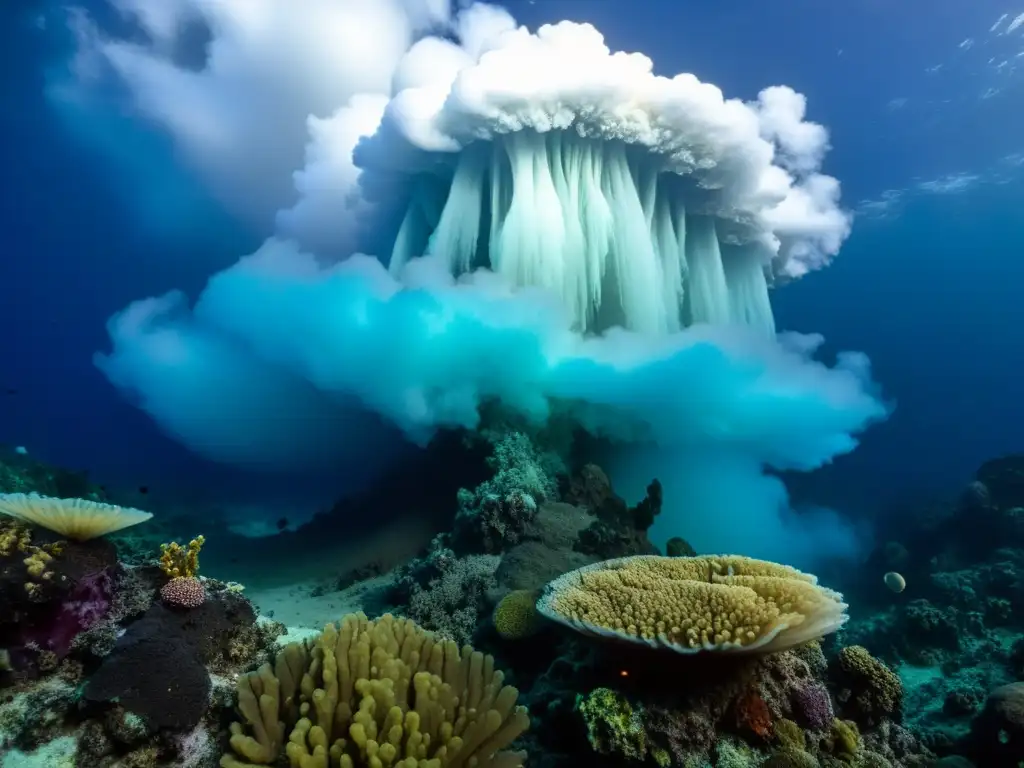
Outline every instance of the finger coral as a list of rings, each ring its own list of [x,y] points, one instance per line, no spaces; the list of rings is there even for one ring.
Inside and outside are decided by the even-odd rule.
[[[69,539],[83,541],[99,537],[149,520],[153,514],[141,510],[76,498],[67,499],[44,496],[34,493],[0,493],[0,513],[53,531]]]
[[[665,557],[644,555],[604,561],[569,572],[548,584],[536,607],[547,617],[583,633],[689,654],[705,651],[773,653],[791,648],[838,630],[848,619],[841,594],[818,585],[815,577],[785,565],[736,556]]]
[[[530,726],[525,708],[516,706],[517,689],[503,685],[503,672],[494,669],[493,657],[438,639],[411,621],[387,615],[372,621],[362,614],[349,614],[337,625],[331,624],[308,646],[290,644],[278,655],[274,668],[267,664],[238,680],[239,710],[247,724],[233,723],[230,744],[234,753],[222,756],[222,768],[273,764],[284,753],[293,768],[355,768],[359,766],[406,768],[519,768],[525,759],[524,753],[501,751]]]

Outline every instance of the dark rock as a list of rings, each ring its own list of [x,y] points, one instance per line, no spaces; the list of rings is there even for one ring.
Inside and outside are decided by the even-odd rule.
[[[359,566],[351,568],[339,575],[333,587],[339,591],[343,590],[354,584],[374,578],[387,572],[388,568],[381,560],[375,560]]]
[[[975,719],[972,725],[971,741],[975,760],[988,768],[1017,768],[1019,762],[1024,760],[1024,683],[1018,682],[998,687],[989,693],[983,710]]]
[[[598,518],[587,530],[581,533],[576,548],[580,552],[593,556],[600,560],[643,554],[657,554],[657,550],[649,540],[646,532],[661,509],[662,499],[662,485],[655,479],[647,488],[647,496],[633,508],[629,508],[622,499],[616,496],[604,503],[600,509],[591,510]]]
[[[156,623],[144,624],[140,622],[131,627],[112,653],[86,683],[83,694],[87,700],[95,702],[116,702],[126,711],[141,717],[154,729],[189,729],[198,724],[206,712],[211,686],[209,675],[196,650],[180,635]]]
[[[525,532],[526,541],[506,552],[495,575],[498,584],[503,591],[518,589],[535,590],[564,573],[595,561],[595,557],[574,550],[580,536],[596,519],[585,508],[564,503],[543,504]]]
[[[988,492],[991,503],[995,506],[1001,508],[1024,506],[1024,454],[1012,454],[985,462],[978,470],[976,474],[976,480],[984,484]]]
[[[670,557],[693,557],[697,554],[693,547],[687,541],[681,537],[671,537],[666,544],[666,555]]]

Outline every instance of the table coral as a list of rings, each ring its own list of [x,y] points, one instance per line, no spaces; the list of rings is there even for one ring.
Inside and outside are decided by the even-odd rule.
[[[537,606],[541,614],[584,633],[687,654],[704,651],[773,653],[800,645],[841,628],[847,618],[841,595],[818,585],[814,577],[784,565],[737,556],[676,557],[634,556],[589,565],[555,579],[547,587]]]

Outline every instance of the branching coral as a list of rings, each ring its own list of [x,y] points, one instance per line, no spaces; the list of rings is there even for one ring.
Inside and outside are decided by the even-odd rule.
[[[268,664],[238,680],[239,710],[248,725],[232,724],[231,753],[221,757],[222,768],[272,764],[284,753],[294,768],[315,768],[369,766],[377,768],[514,768],[523,765],[524,753],[501,751],[530,726],[525,708],[516,706],[517,689],[503,685],[503,673],[494,669],[493,658],[436,638],[412,622],[387,615],[372,621],[362,614],[349,614],[337,625],[328,625],[309,647],[292,643],[278,654],[273,670]]]
[[[536,513],[539,504],[556,496],[557,484],[528,437],[519,431],[504,435],[496,441],[488,464],[495,474],[472,491],[461,489],[458,494],[459,510],[455,523],[454,537],[456,549],[468,552],[499,552],[519,542],[524,530]]]
[[[164,573],[171,578],[182,577],[193,577],[198,575],[199,569],[199,553],[205,541],[205,537],[201,535],[189,542],[187,549],[175,542],[161,545],[161,551],[160,566]]]
[[[20,559],[23,566],[25,578],[23,586],[30,600],[45,600],[47,595],[42,586],[54,578],[54,572],[51,567],[54,559],[62,553],[65,542],[54,542],[38,545],[32,544],[32,535],[29,527],[15,520],[10,521],[0,521],[0,559],[11,558]]]
[[[436,631],[457,642],[467,642],[474,632],[485,609],[487,592],[494,586],[494,574],[501,560],[495,555],[472,555],[458,558],[453,551],[444,546],[440,537],[433,542],[431,551],[424,557],[409,564],[400,570],[392,597],[398,603],[406,603],[408,616],[427,629]]]
[[[636,556],[602,562],[565,574],[548,585],[537,606],[544,615],[581,632],[689,654],[703,651],[772,653],[797,646],[839,629],[847,619],[841,595],[816,584],[816,578],[784,565],[735,556],[678,557]]]

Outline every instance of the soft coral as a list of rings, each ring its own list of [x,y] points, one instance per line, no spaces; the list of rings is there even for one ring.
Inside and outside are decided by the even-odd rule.
[[[27,647],[35,647],[52,652],[59,657],[66,656],[76,636],[95,625],[107,615],[110,609],[113,586],[109,568],[94,573],[82,577],[62,600],[51,607],[46,614],[36,617],[23,628],[21,636],[22,644]]]

